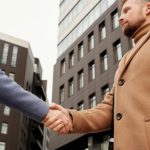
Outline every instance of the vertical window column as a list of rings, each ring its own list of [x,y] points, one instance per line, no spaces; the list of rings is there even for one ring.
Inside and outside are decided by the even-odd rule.
[[[84,73],[83,68],[82,70],[78,72],[78,88],[79,90],[83,88],[84,86]]]
[[[96,107],[96,96],[94,92],[93,95],[92,93],[89,97],[90,103],[90,108],[92,108]]]
[[[63,84],[60,88],[59,94],[60,96],[59,95],[60,99],[60,103],[64,101],[65,99],[65,93],[64,89],[65,89]]]
[[[10,107],[6,106],[4,108],[4,114],[5,116],[9,116],[10,114]]]
[[[69,97],[73,95],[74,93],[74,84],[73,79],[72,77],[69,81],[68,86],[68,90],[69,90],[68,92],[69,96],[68,94]]]
[[[94,33],[93,32],[89,34],[88,39],[89,51],[93,49],[94,49]]]
[[[61,75],[65,74],[66,68],[65,64],[65,60],[64,58],[61,62],[60,67],[60,75],[63,76]]]
[[[119,28],[119,17],[118,10],[116,10],[111,14],[112,22],[112,27],[114,31],[118,26]]]
[[[108,57],[106,49],[105,51],[103,51],[100,55],[101,69],[102,72],[104,72],[108,70]]]
[[[89,74],[89,81],[91,81],[95,79],[96,77],[96,71],[95,64],[94,60],[90,62],[88,66]]]
[[[13,46],[13,50],[12,55],[11,65],[12,67],[16,67],[17,56],[18,52],[18,47],[17,46]]]
[[[78,103],[78,111],[80,111],[84,110],[84,102],[82,101]]]
[[[122,56],[122,51],[120,39],[116,41],[113,45],[114,52],[115,58],[115,62],[116,62],[120,61],[123,55]]]
[[[74,55],[74,51],[73,51],[69,53],[69,68],[72,68],[74,65],[74,59],[75,61]]]
[[[100,41],[106,38],[106,29],[105,22],[102,22],[99,26],[99,31],[100,37]]]
[[[6,143],[4,142],[0,142],[0,150],[5,150],[6,148]]]
[[[4,64],[8,63],[7,62],[8,53],[9,49],[9,45],[10,44],[6,43],[4,45],[2,57],[1,63]]]
[[[3,134],[7,134],[8,130],[8,123],[2,123],[1,128],[1,133]]]
[[[109,85],[108,84],[104,85],[101,89],[102,96],[104,99],[105,94],[110,90],[109,87]]]
[[[81,60],[84,56],[84,49],[83,42],[81,42],[78,46],[78,60]]]

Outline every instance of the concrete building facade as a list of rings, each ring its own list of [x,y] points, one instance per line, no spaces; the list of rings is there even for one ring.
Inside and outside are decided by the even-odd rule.
[[[42,68],[39,59],[33,57],[33,55],[29,43],[20,39],[1,33],[0,34],[0,68],[13,80],[14,80],[26,90],[30,91],[36,95],[42,99],[40,100],[46,101],[46,89],[47,81],[43,81],[42,78]],[[44,137],[46,130],[45,130],[43,125],[32,120],[26,117],[22,114],[9,107],[2,104],[0,106],[0,149],[3,150],[34,150],[32,149],[41,150],[46,150],[46,148],[44,148],[44,143],[46,143],[45,136]]]

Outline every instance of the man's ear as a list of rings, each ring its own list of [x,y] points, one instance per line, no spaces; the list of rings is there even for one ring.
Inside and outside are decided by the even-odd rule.
[[[150,15],[150,3],[149,1],[146,5],[146,15]]]

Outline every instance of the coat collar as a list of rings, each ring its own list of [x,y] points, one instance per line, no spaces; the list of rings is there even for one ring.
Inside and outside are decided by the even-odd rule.
[[[132,37],[134,40],[135,44],[137,44],[140,40],[140,38],[141,40],[143,36],[150,31],[150,23],[147,24],[139,28],[132,36]]]
[[[122,70],[118,79],[120,79],[123,74],[131,61],[134,57],[136,54],[144,44],[150,37],[150,24],[147,25],[143,27],[138,30],[140,32],[136,32],[134,35],[134,38],[136,43],[135,47],[128,53],[128,57],[126,62],[122,69]]]

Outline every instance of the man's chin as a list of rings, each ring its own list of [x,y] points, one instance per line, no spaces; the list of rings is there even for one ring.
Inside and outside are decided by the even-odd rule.
[[[132,37],[133,33],[134,34],[135,31],[136,30],[127,28],[123,30],[124,35],[128,37]]]
[[[128,37],[132,37],[133,33],[130,33],[124,32],[124,35]]]

